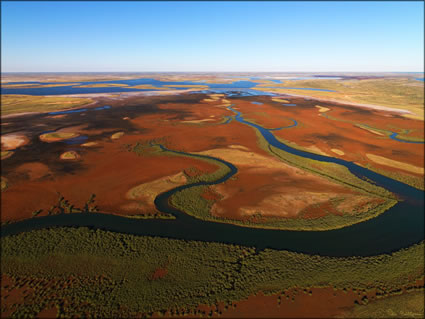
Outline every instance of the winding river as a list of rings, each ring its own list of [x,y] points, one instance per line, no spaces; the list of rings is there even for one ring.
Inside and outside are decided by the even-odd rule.
[[[392,133],[389,137],[394,140],[400,142],[408,143],[419,144],[424,144],[425,142],[421,141],[413,141],[405,140],[397,138],[398,133],[392,132],[390,133]]]
[[[389,138],[395,141],[400,142],[416,144],[424,144],[425,142],[423,141],[414,141],[403,139],[398,138],[399,133],[394,132],[386,130],[379,130],[381,131],[385,131]],[[377,130],[377,129],[373,127],[363,123],[357,123],[352,121],[334,118],[335,117],[331,117],[326,113],[330,113],[328,112],[319,113],[321,117],[322,116],[330,120],[332,120],[337,121],[354,124],[352,125],[360,124],[369,128],[372,130]]]
[[[399,196],[400,202],[381,215],[370,220],[339,229],[327,231],[286,231],[244,227],[220,222],[204,221],[188,215],[170,205],[169,200],[174,193],[191,187],[218,184],[225,181],[237,172],[237,168],[232,164],[223,160],[209,156],[181,152],[170,150],[161,145],[161,150],[182,155],[208,159],[220,162],[228,167],[230,171],[214,182],[199,182],[183,185],[158,195],[155,200],[155,205],[159,211],[177,216],[175,220],[154,219],[150,220],[132,219],[111,214],[91,213],[65,214],[33,218],[2,226],[2,237],[42,228],[66,226],[75,227],[87,226],[93,228],[138,235],[155,236],[180,239],[227,243],[255,247],[260,250],[268,248],[329,256],[367,256],[393,252],[424,240],[424,215],[423,211],[424,197],[424,192],[402,183],[369,170],[353,163],[336,158],[310,153],[292,148],[282,143],[273,135],[271,131],[249,121],[245,121],[241,113],[231,107],[227,108],[235,113],[235,120],[258,130],[269,144],[290,153],[315,160],[335,163],[345,166],[356,176],[360,178],[365,177]]]

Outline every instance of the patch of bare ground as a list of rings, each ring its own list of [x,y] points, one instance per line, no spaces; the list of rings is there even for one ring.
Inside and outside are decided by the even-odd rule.
[[[125,145],[137,143],[144,136],[132,135],[125,135],[121,138],[113,142],[102,142],[95,148],[86,148],[78,163],[82,167],[77,174],[52,173],[48,179],[40,178],[14,180],[6,192],[2,193],[1,210],[2,221],[8,220],[12,221],[32,217],[33,212],[42,209],[40,216],[47,214],[48,209],[58,201],[58,191],[76,207],[83,207],[91,194],[96,194],[96,203],[102,212],[108,212],[129,215],[137,214],[141,211],[137,206],[132,208],[125,205],[135,201],[127,199],[127,192],[136,186],[180,173],[184,170],[192,167],[202,172],[213,172],[218,168],[214,165],[192,158],[181,157],[177,160],[170,156],[138,156],[133,152],[128,152]],[[21,171],[34,176],[41,175],[42,166],[31,163],[30,167],[24,166]]]
[[[209,188],[220,196],[220,200],[216,200],[211,209],[211,214],[217,217],[243,220],[249,219],[253,216],[269,217],[292,218],[300,217],[305,218],[314,218],[321,217],[324,212],[339,215],[353,212],[353,208],[360,203],[366,207],[375,204],[382,203],[382,200],[359,194],[346,187],[332,183],[326,179],[288,165],[270,156],[266,156],[256,153],[233,148],[223,148],[199,152],[202,154],[220,158],[232,163],[237,166],[239,171],[235,179],[228,180],[226,183],[212,186]],[[320,210],[315,206],[337,198],[341,199],[336,209]]]
[[[424,148],[414,144],[399,142],[393,140],[383,134],[378,135],[376,130],[371,131],[355,125],[361,124],[380,130],[399,132],[417,138],[423,138],[424,122],[420,120],[409,119],[390,112],[386,113],[371,109],[361,109],[347,105],[327,103],[321,103],[320,108],[330,109],[325,112],[318,112],[317,101],[298,99],[293,96],[291,102],[298,105],[294,107],[288,106],[284,108],[272,102],[262,104],[263,115],[255,115],[255,107],[249,101],[235,100],[236,106],[244,113],[244,117],[252,119],[257,123],[267,128],[276,127],[285,119],[292,118],[299,122],[296,127],[274,131],[274,135],[291,146],[320,154],[334,154],[346,160],[356,162],[363,166],[371,165],[382,171],[395,172],[400,175],[409,178],[423,179],[424,155]],[[374,161],[365,154],[375,154],[387,159],[401,163],[393,166],[383,165],[382,161]],[[420,169],[407,171],[403,168],[414,166]],[[317,114],[326,114],[330,117],[321,116]],[[334,151],[338,150],[340,154]]]
[[[29,139],[22,133],[14,133],[10,134],[6,134],[1,136],[1,150],[4,151],[13,150],[25,145],[29,143]]]
[[[52,174],[51,173],[47,165],[37,162],[29,162],[19,166],[15,171],[19,174],[23,174],[27,176],[28,176],[29,180],[36,180],[44,177],[50,174]]]
[[[181,172],[170,176],[166,176],[149,182],[138,185],[130,189],[126,194],[126,198],[130,200],[131,202],[120,207],[125,211],[136,211],[143,212],[155,210],[154,201],[157,195],[168,190],[184,184],[188,181],[184,173]]]

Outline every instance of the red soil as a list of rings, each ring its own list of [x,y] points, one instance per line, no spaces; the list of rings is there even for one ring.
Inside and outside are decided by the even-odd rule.
[[[151,280],[155,280],[163,278],[168,274],[168,270],[165,268],[157,268],[151,276],[150,278]]]
[[[255,153],[270,158],[274,158],[258,146],[255,131],[249,126],[233,121],[226,125],[220,124],[224,116],[234,115],[218,100],[214,102],[202,102],[198,104],[182,103],[163,103],[158,105],[162,112],[133,117],[130,122],[144,131],[142,133],[127,133],[119,139],[112,141],[105,136],[94,149],[82,147],[78,152],[81,156],[78,163],[82,167],[72,174],[60,173],[51,173],[52,170],[37,162],[24,163],[14,172],[8,172],[9,187],[1,196],[2,220],[16,220],[31,217],[33,212],[42,209],[41,215],[46,214],[48,209],[57,202],[59,192],[76,207],[83,207],[91,194],[96,194],[96,204],[101,211],[122,214],[137,214],[144,213],[126,198],[126,192],[135,186],[184,171],[193,175],[214,172],[217,166],[199,159],[179,156],[138,156],[132,152],[128,152],[125,145],[161,138],[163,143],[171,149],[193,152],[198,152],[218,148],[225,148],[231,145],[241,145]],[[245,218],[238,210],[242,207],[255,206],[268,196],[279,193],[313,192],[324,189],[327,193],[352,194],[350,190],[308,173],[298,174],[292,168],[275,170],[271,169],[253,170],[248,166],[238,165],[237,180],[229,180],[225,183],[226,191],[230,196],[218,202],[217,207],[222,208],[226,214],[214,214],[238,219]],[[276,107],[272,103],[261,105],[261,109],[272,116],[261,118],[271,120],[263,125],[279,127],[283,122],[277,123],[279,118],[286,119],[288,107]],[[253,112],[258,110],[258,106],[242,100],[233,100],[242,111],[252,117]],[[297,118],[314,113],[314,121],[324,120],[317,115],[317,108],[300,108],[290,117]],[[62,131],[76,131],[90,134],[86,123],[64,129]],[[302,128],[284,130],[280,132],[290,132],[289,136],[295,140],[298,133],[308,129],[306,123]],[[183,120],[200,120],[209,118],[214,120],[194,125],[183,124]],[[309,218],[322,216],[325,209],[318,209],[303,216]],[[204,198],[216,200],[220,194],[205,194]],[[120,130],[118,126],[95,131]],[[18,173],[26,173],[30,178],[24,178]],[[125,100],[116,103],[126,104]],[[296,216],[292,213],[285,217]],[[153,204],[148,210],[152,212]],[[42,177],[49,175],[48,179]],[[120,118],[125,115],[124,111]]]
[[[204,199],[209,200],[215,201],[220,199],[220,195],[215,192],[210,188],[207,188],[201,195]]]
[[[30,162],[22,165],[17,168],[16,171],[19,174],[23,174],[27,175],[30,180],[35,180],[43,177],[48,175],[50,172],[48,166],[44,164],[37,162]]]
[[[52,307],[44,309],[37,315],[37,318],[57,318],[58,314],[58,310],[56,306],[54,307]]]
[[[254,296],[251,296],[244,300],[234,303],[234,306],[223,312],[222,317],[227,318],[265,318],[263,317],[272,318],[329,318],[342,313],[345,308],[354,306],[354,302],[357,296],[351,291],[345,292],[341,290],[335,290],[332,288],[310,288],[311,295],[300,289],[293,289],[285,293],[285,295],[278,294],[266,296],[261,292]]]
[[[174,103],[170,103],[163,105],[158,105],[165,110],[183,110],[192,113],[180,119],[175,119],[175,115],[171,114],[149,115],[145,115],[132,119],[131,122],[138,126],[149,130],[144,136],[144,138],[151,139],[166,135],[168,148],[176,149],[188,152],[198,152],[221,146],[225,146],[235,144],[240,144],[258,150],[257,141],[255,131],[251,128],[234,121],[226,125],[216,124],[222,121],[223,117],[233,115],[233,113],[223,107],[214,107],[212,103],[186,105]],[[185,124],[181,122],[189,118],[204,119],[210,118],[211,115],[215,116],[215,122],[204,122],[197,125],[191,124]]]
[[[351,161],[355,161],[365,165],[369,163],[378,168],[416,176],[422,176],[399,169],[377,164],[368,159],[365,154],[370,153],[423,168],[424,156],[424,148],[414,144],[398,142],[384,136],[380,136],[346,122],[332,120],[325,118],[323,114],[339,119],[368,125],[375,128],[398,132],[402,129],[408,129],[413,131],[407,135],[423,138],[424,126],[423,121],[404,118],[394,113],[378,110],[366,110],[351,106],[347,106],[311,100],[296,99],[292,98],[290,103],[294,103],[298,106],[284,106],[278,102],[267,102],[259,107],[247,101],[236,100],[236,107],[241,109],[247,119],[252,119],[256,122],[268,128],[272,128],[287,125],[289,118],[297,120],[299,126],[292,128],[279,130],[274,132],[276,136],[288,141],[293,142],[302,147],[308,147],[315,146],[325,153]],[[328,112],[320,113],[316,105],[329,108]],[[344,151],[345,155],[338,155],[330,150],[337,149]],[[255,114],[260,111],[265,114]]]
[[[15,283],[13,279],[6,275],[2,274],[1,279],[1,293],[2,303],[1,301],[2,307],[1,318],[8,318],[17,308],[21,304],[25,302],[24,298],[33,294],[34,290],[25,285],[21,287],[15,287]]]
[[[126,196],[127,191],[133,187],[162,177],[176,174],[190,167],[194,167],[203,172],[213,172],[218,168],[214,165],[194,158],[164,156],[142,157],[138,156],[134,153],[125,150],[124,144],[136,143],[142,136],[127,135],[116,141],[100,143],[101,149],[86,149],[80,160],[84,168],[76,174],[57,175],[47,180],[36,180],[16,179],[10,181],[10,186],[2,195],[1,207],[2,211],[2,220],[17,220],[32,217],[32,212],[43,208],[42,215],[46,214],[48,209],[58,201],[58,191],[76,207],[82,208],[92,193],[96,194],[96,203],[102,212],[109,212],[131,214],[140,213],[136,212],[121,211],[120,207],[128,203]],[[30,164],[34,172],[34,164],[39,168],[37,172],[32,174],[40,174],[41,163]],[[29,168],[27,163],[21,171]]]
[[[214,186],[213,190],[225,196],[222,200],[216,202],[213,207],[212,212],[216,217],[230,218],[240,220],[251,219],[252,215],[248,215],[244,214],[242,208],[257,207],[263,217],[268,217],[267,210],[275,213],[269,217],[277,217],[292,218],[296,217],[309,218],[317,218],[329,213],[341,215],[340,213],[331,207],[330,202],[324,202],[317,208],[310,204],[308,200],[315,193],[328,198],[338,195],[351,194],[357,194],[350,189],[337,184],[332,183],[325,179],[309,173],[300,175],[296,169],[262,170],[255,170],[249,167],[245,167],[241,166],[237,175],[237,179],[229,180],[223,185]],[[267,198],[269,198],[274,195],[293,195],[295,199],[285,203],[287,207],[281,206],[281,210],[277,211],[274,203],[258,205]],[[295,200],[296,197],[300,197],[298,201]]]
[[[231,318],[324,318],[339,317],[357,304],[362,304],[362,299],[366,296],[369,302],[391,295],[378,296],[376,289],[363,290],[349,289],[345,290],[328,287],[315,287],[307,289],[294,288],[278,294],[266,295],[261,291],[255,295],[252,295],[243,300],[233,302],[230,306],[225,307],[224,303],[220,302],[212,306],[200,305],[197,309],[206,314],[211,314],[212,317]],[[411,284],[401,288],[401,293],[408,293],[409,288],[418,287],[423,287],[424,279],[413,281]]]

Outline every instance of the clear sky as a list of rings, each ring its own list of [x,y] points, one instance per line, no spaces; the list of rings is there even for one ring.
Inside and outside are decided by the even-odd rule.
[[[1,2],[1,60],[3,72],[55,72],[170,71],[297,71],[301,72],[386,71],[424,71],[424,5],[423,1],[409,2],[212,2],[38,2]]]

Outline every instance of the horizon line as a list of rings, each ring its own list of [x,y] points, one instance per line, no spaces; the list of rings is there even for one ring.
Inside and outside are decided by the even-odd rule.
[[[10,73],[425,73],[425,71],[1,71],[1,74]]]

